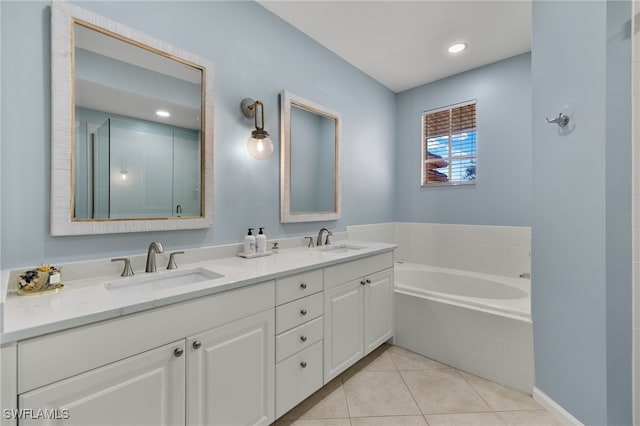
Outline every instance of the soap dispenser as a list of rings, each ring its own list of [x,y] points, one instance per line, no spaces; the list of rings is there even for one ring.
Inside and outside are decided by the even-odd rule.
[[[248,233],[244,238],[244,253],[248,255],[256,253],[256,239],[252,232],[255,228],[250,228],[248,229]]]
[[[263,231],[265,229],[261,227],[260,229],[259,227],[259,234],[255,237],[256,239],[256,252],[259,253],[266,253],[266,236]]]

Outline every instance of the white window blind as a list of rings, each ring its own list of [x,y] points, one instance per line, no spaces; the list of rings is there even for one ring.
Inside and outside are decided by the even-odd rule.
[[[477,151],[476,122],[476,101],[470,101],[459,104],[425,112],[422,117],[423,136],[422,147],[422,176],[421,181],[422,186],[440,185],[473,184],[476,178],[476,159]]]

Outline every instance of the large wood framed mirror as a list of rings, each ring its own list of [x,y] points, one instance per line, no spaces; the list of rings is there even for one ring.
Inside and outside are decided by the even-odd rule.
[[[340,219],[340,205],[339,152],[341,128],[341,119],[339,114],[314,102],[284,90],[281,96],[281,223],[335,220]]]
[[[52,108],[51,235],[76,235],[205,228],[213,225],[213,62],[66,2],[52,2]]]

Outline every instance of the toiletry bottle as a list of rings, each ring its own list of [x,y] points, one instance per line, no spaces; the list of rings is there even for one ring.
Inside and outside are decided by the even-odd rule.
[[[256,249],[257,253],[266,253],[266,236],[263,231],[265,229],[261,227],[260,229],[259,227],[259,234],[255,237],[256,239]]]
[[[256,239],[253,235],[252,232],[254,228],[250,228],[248,229],[248,233],[244,238],[244,253],[247,254],[254,254],[256,251]]]

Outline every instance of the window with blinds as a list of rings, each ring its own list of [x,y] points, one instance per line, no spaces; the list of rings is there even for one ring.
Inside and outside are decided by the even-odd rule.
[[[423,136],[422,147],[422,186],[441,185],[474,184],[476,179],[476,100],[425,112],[422,117]]]

